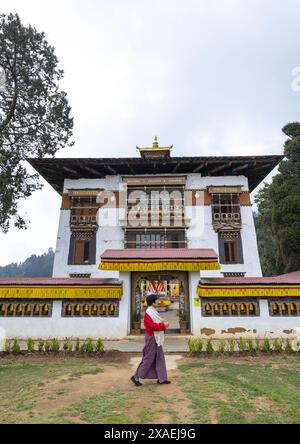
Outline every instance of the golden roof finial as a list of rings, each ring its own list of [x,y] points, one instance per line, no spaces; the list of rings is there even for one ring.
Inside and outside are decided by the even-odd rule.
[[[137,149],[140,153],[143,158],[150,158],[150,157],[155,155],[157,158],[161,157],[162,158],[166,157],[170,157],[170,151],[172,150],[173,146],[174,145],[167,147],[160,147],[159,145],[157,136],[155,136],[154,139],[152,147],[136,147]]]
[[[159,144],[158,141],[157,136],[154,137],[153,148],[159,148]]]

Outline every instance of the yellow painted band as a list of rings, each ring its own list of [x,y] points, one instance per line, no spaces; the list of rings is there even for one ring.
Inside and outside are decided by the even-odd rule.
[[[100,270],[131,271],[189,271],[212,270],[216,270],[220,269],[219,263],[206,263],[198,262],[193,263],[177,262],[130,262],[111,262],[101,261],[99,268]]]
[[[300,287],[289,287],[279,286],[275,288],[250,288],[252,287],[244,288],[229,287],[223,288],[207,288],[199,286],[197,290],[197,294],[201,297],[207,298],[212,297],[262,297],[290,297],[288,296],[296,297],[300,297]]]
[[[112,288],[114,287],[107,288],[91,287],[93,288],[85,287],[70,287],[66,288],[44,287],[0,287],[0,299],[58,299],[119,299],[122,297],[123,291],[122,287]]]

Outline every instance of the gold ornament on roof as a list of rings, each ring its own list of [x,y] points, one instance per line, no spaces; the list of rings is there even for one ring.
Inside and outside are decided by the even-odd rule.
[[[153,148],[159,148],[159,144],[158,141],[157,136],[155,136],[153,144]]]
[[[173,145],[165,147],[160,147],[159,144],[157,136],[155,136],[154,139],[152,147],[136,147],[137,149],[140,153],[143,158],[161,157],[169,157],[170,155],[170,151],[172,150],[173,146]]]

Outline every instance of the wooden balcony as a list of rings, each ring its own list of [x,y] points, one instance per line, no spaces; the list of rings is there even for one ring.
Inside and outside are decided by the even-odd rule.
[[[94,215],[88,215],[82,216],[72,215],[70,221],[70,227],[72,231],[87,229],[88,230],[93,230],[93,231],[98,229],[97,217]]]

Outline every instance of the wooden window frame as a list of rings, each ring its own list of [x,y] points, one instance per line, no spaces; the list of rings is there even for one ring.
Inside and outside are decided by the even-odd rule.
[[[68,265],[84,266],[91,265],[96,265],[96,233],[89,237],[82,236],[82,237],[71,234],[70,241],[69,252]],[[88,249],[88,255],[86,249],[87,242],[89,246]]]

